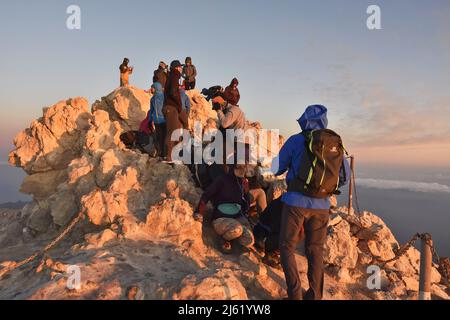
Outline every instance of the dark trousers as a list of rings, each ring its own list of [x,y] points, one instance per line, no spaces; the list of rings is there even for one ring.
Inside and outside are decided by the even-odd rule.
[[[179,119],[182,125],[183,129],[189,130],[189,117],[187,111],[183,109],[179,114]]]
[[[178,129],[182,129],[182,125],[179,119],[179,113],[176,107],[167,105],[163,107],[163,113],[165,117],[166,121],[166,144],[167,160],[172,161],[172,150],[175,145],[179,143],[179,141],[172,141],[171,137],[173,132]]]
[[[305,249],[308,262],[308,270],[307,275],[310,287],[304,298],[308,300],[321,300],[323,292],[324,280],[323,248],[327,233],[327,227],[329,219],[329,210],[308,209],[290,206],[285,204],[283,208],[280,235],[280,245],[281,261],[287,284],[288,298],[294,300],[300,300],[303,298],[302,294],[300,278],[295,258],[296,247],[299,241],[301,229],[304,228],[305,236]]]
[[[160,124],[155,124],[155,135],[154,133],[155,141],[155,146],[160,157],[165,157],[167,156],[166,151],[166,142],[167,128],[166,123],[162,123]]]
[[[193,81],[189,81],[185,80],[185,90],[190,90],[194,89],[196,84],[196,80],[194,79]]]

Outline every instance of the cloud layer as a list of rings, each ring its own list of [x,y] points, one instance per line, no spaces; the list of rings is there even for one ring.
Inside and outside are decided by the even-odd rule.
[[[393,180],[377,179],[360,178],[356,180],[356,184],[363,187],[381,189],[403,190],[407,190],[415,192],[436,193],[450,193],[450,186],[445,185],[437,183],[430,183],[410,181]]]

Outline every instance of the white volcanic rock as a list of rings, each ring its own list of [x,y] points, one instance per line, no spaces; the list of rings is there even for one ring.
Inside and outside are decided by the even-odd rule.
[[[32,122],[31,126],[18,134],[14,141],[16,149],[10,153],[9,159],[10,164],[22,167],[26,172],[30,174],[64,169],[75,157],[78,157],[82,149],[82,140],[88,126],[90,115],[88,108],[88,102],[83,98],[75,98],[60,102],[48,108],[43,109],[44,114],[43,117]]]
[[[92,112],[94,113],[98,110],[103,110],[108,112],[110,120],[119,122],[122,128],[127,131],[130,130],[138,130],[141,122],[146,116],[150,106],[150,100],[151,96],[143,90],[135,87],[130,86],[128,87],[120,87],[99,101],[95,102],[92,107]]]
[[[10,163],[23,168],[28,174],[20,189],[33,196],[33,201],[13,216],[0,213],[0,271],[40,250],[50,241],[80,212],[85,216],[57,247],[48,252],[36,270],[37,263],[24,266],[0,279],[0,299],[278,299],[287,296],[283,272],[262,264],[261,259],[255,252],[225,256],[217,250],[217,238],[208,220],[201,223],[193,220],[193,213],[202,191],[196,187],[187,166],[164,164],[138,151],[128,150],[120,141],[120,133],[129,130],[137,130],[149,107],[150,95],[135,87],[118,88],[94,104],[90,111],[85,98],[68,99],[43,110],[43,117],[32,122],[30,127],[19,133],[14,142],[16,147],[10,154]],[[394,289],[389,295],[385,292],[368,295],[364,277],[358,276],[366,265],[391,258],[398,247],[397,241],[383,221],[375,215],[366,212],[360,217],[348,215],[345,208],[340,208],[332,215],[324,250],[325,262],[337,271],[337,276],[325,273],[325,299],[407,298],[416,287],[420,255],[412,249],[395,263],[388,264],[383,271],[389,282],[384,281],[384,287]],[[192,103],[190,118],[191,131],[196,120],[213,129],[217,116],[210,104],[196,90],[187,91]],[[268,192],[269,201],[278,197],[286,188],[285,182],[272,176],[260,166],[255,173]],[[66,268],[76,264],[82,271],[82,282],[79,290],[68,290]],[[300,252],[295,255],[303,285],[307,289],[306,271],[307,265],[306,258]],[[444,291],[435,283],[433,295],[445,298]],[[278,147],[268,145],[269,158],[276,155]],[[438,283],[441,277],[433,268],[433,282]],[[249,127],[260,128],[259,123],[249,123]],[[258,143],[265,141],[263,136]]]
[[[355,268],[358,258],[357,243],[356,239],[352,238],[350,232],[350,225],[344,220],[339,223],[333,226],[329,227],[329,230],[325,245],[324,256],[324,261],[328,264],[351,269]]]

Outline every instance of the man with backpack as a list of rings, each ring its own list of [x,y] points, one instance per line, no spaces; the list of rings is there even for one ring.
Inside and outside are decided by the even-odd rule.
[[[322,300],[324,281],[323,248],[326,239],[330,205],[330,196],[350,179],[350,169],[344,153],[344,149],[341,138],[331,130],[326,129],[328,124],[326,107],[319,105],[313,105],[308,107],[298,121],[303,132],[290,137],[281,149],[278,158],[273,161],[272,169],[276,176],[288,171],[286,180],[288,187],[287,191],[282,197],[283,205],[280,235],[280,244],[281,262],[287,283],[288,299],[299,300],[303,299],[300,279],[295,258],[295,250],[303,227],[305,235],[305,249],[308,262],[308,270],[307,274],[310,288],[306,293],[304,298],[308,300]]]

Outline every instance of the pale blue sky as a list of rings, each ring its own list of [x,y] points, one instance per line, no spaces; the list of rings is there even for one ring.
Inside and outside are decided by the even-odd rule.
[[[321,103],[329,107],[330,127],[340,131],[350,146],[399,145],[433,142],[445,144],[450,149],[450,38],[450,2],[444,0],[422,1],[403,0],[389,1],[344,0],[324,1],[113,1],[95,0],[83,1],[2,1],[0,13],[0,38],[2,45],[0,64],[0,126],[2,130],[0,148],[3,160],[15,134],[41,115],[41,108],[71,96],[86,96],[91,103],[112,91],[118,85],[118,67],[124,56],[129,57],[135,70],[130,83],[140,87],[149,87],[153,70],[161,59],[167,62],[191,56],[198,70],[198,88],[219,84],[226,85],[235,76],[239,78],[242,99],[240,104],[249,119],[259,121],[267,128],[279,128],[285,136],[297,131],[296,119],[308,104]],[[369,4],[379,4],[382,14],[382,30],[371,31],[366,28],[366,9]],[[82,23],[80,32],[66,29],[66,7],[74,3],[81,7]]]

